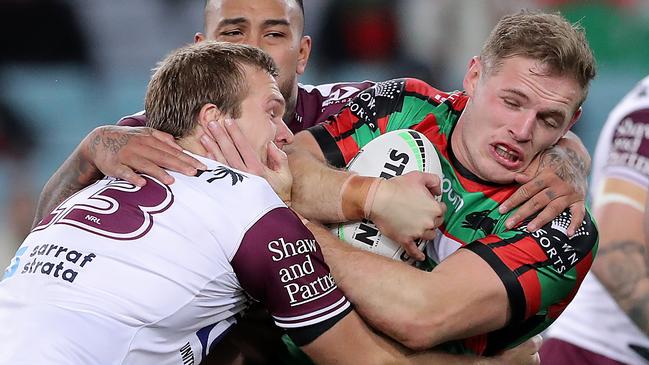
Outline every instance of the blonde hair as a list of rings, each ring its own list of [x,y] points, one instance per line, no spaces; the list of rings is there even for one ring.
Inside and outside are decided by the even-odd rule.
[[[583,91],[583,100],[586,96],[590,81],[596,76],[595,60],[585,35],[584,29],[577,23],[571,24],[558,13],[551,14],[525,10],[515,14],[503,17],[492,31],[482,49],[480,58],[487,72],[497,72],[505,59],[517,56],[525,57],[537,60],[548,68],[549,74],[573,77],[579,84]]]
[[[176,50],[159,63],[148,85],[145,98],[145,108],[147,116],[147,126],[166,132],[177,138],[185,137],[193,130],[197,122],[198,113],[205,104],[212,103],[222,112],[230,115],[235,118],[240,115],[240,106],[248,91],[244,66],[257,67],[273,76],[277,76],[276,66],[271,58],[261,50],[251,46],[211,41],[203,41]]]

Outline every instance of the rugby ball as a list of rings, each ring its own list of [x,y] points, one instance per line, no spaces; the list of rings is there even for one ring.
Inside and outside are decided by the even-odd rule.
[[[442,171],[440,161],[435,148],[431,142],[421,133],[413,130],[397,130],[382,135],[374,139],[362,148],[346,167],[348,171],[353,171],[362,176],[382,177],[388,179],[413,171],[419,171],[432,173],[442,177]],[[331,231],[342,240],[356,247],[397,260],[412,264],[414,260],[409,257],[400,245],[389,238],[382,235],[374,223],[368,220],[364,220],[359,222],[341,223],[334,226]],[[416,243],[419,249],[423,250],[428,241],[420,240]]]

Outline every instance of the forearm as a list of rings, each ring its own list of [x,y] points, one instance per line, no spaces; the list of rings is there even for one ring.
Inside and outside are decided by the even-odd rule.
[[[422,312],[431,306],[435,306],[436,296],[428,292],[430,288],[426,286],[425,276],[430,274],[398,262],[354,248],[338,240],[323,227],[313,223],[307,223],[307,227],[313,232],[323,251],[324,256],[338,285],[362,317],[376,329],[408,347],[415,349],[429,348],[447,339],[434,337],[444,331],[432,332],[428,330],[428,320],[435,320],[429,316],[424,317]],[[425,331],[427,339],[422,344],[419,340]]]
[[[348,220],[359,220],[364,218],[357,214],[348,213],[362,211],[364,203],[363,196],[350,194],[345,204],[349,208],[344,216],[341,211],[342,187],[352,174],[346,171],[335,169],[327,165],[320,150],[312,136],[307,131],[297,135],[293,146],[284,147],[289,159],[290,168],[293,174],[292,199],[292,208],[308,219],[326,223]]]
[[[32,227],[36,225],[45,215],[51,211],[58,205],[73,194],[87,186],[102,176],[101,172],[86,158],[83,151],[86,147],[83,141],[73,152],[46,183],[39,197],[33,224]]]
[[[597,209],[600,226],[600,245],[596,260],[594,261],[592,270],[599,280],[619,306],[636,325],[642,331],[649,336],[649,245],[647,238],[643,238],[645,229],[643,225],[648,211],[642,213],[625,204],[611,203]]]
[[[635,240],[623,240],[606,243],[607,248],[601,250],[593,266],[593,271],[600,281],[620,307],[635,324],[645,335],[649,336],[649,251],[646,244]]]

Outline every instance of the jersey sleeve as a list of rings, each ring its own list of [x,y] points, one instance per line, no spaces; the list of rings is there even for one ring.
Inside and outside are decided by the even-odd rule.
[[[415,79],[396,79],[377,83],[373,86],[359,93],[352,99],[336,114],[329,117],[325,123],[317,125],[308,129],[315,138],[329,163],[337,167],[345,167],[363,146],[380,135],[393,130],[403,129],[411,127],[421,119],[416,117],[417,110],[411,110],[408,105],[404,105],[405,96],[416,94],[424,98],[433,93],[434,89],[422,81]]]
[[[511,318],[507,326],[502,329],[489,334],[488,347],[484,354],[492,354],[510,345],[519,343],[540,332],[552,323],[572,300],[591,265],[597,249],[598,233],[590,214],[586,215],[584,222],[573,237],[569,238],[566,233],[571,217],[568,209],[536,232],[528,232],[525,227],[530,218],[516,229],[486,236],[463,247],[481,256],[493,269],[501,279],[507,291],[511,309]]]
[[[121,126],[140,127],[146,126],[147,120],[146,116],[144,112],[140,112],[133,115],[122,117],[117,123],[117,125]]]
[[[636,183],[642,186],[649,185],[649,132],[649,108],[640,108],[629,112],[622,117],[617,123],[609,141],[603,141],[610,144],[610,152],[603,169],[607,177],[616,177]]]
[[[271,314],[276,325],[286,330],[296,344],[301,346],[309,343],[326,331],[351,311],[351,305],[337,287],[327,265],[324,261],[320,247],[311,233],[291,210],[285,207],[281,207],[271,210],[249,228],[231,262],[235,272],[242,286],[250,296],[264,304]]]

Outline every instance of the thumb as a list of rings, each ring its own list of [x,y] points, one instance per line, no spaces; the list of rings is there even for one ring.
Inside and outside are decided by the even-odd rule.
[[[434,195],[436,196],[441,194],[441,183],[439,176],[436,175],[431,173],[422,173],[422,177],[423,177],[426,188]]]
[[[268,144],[267,152],[268,162],[268,167],[275,171],[279,171],[288,166],[288,159],[286,153],[280,149],[271,141]]]

